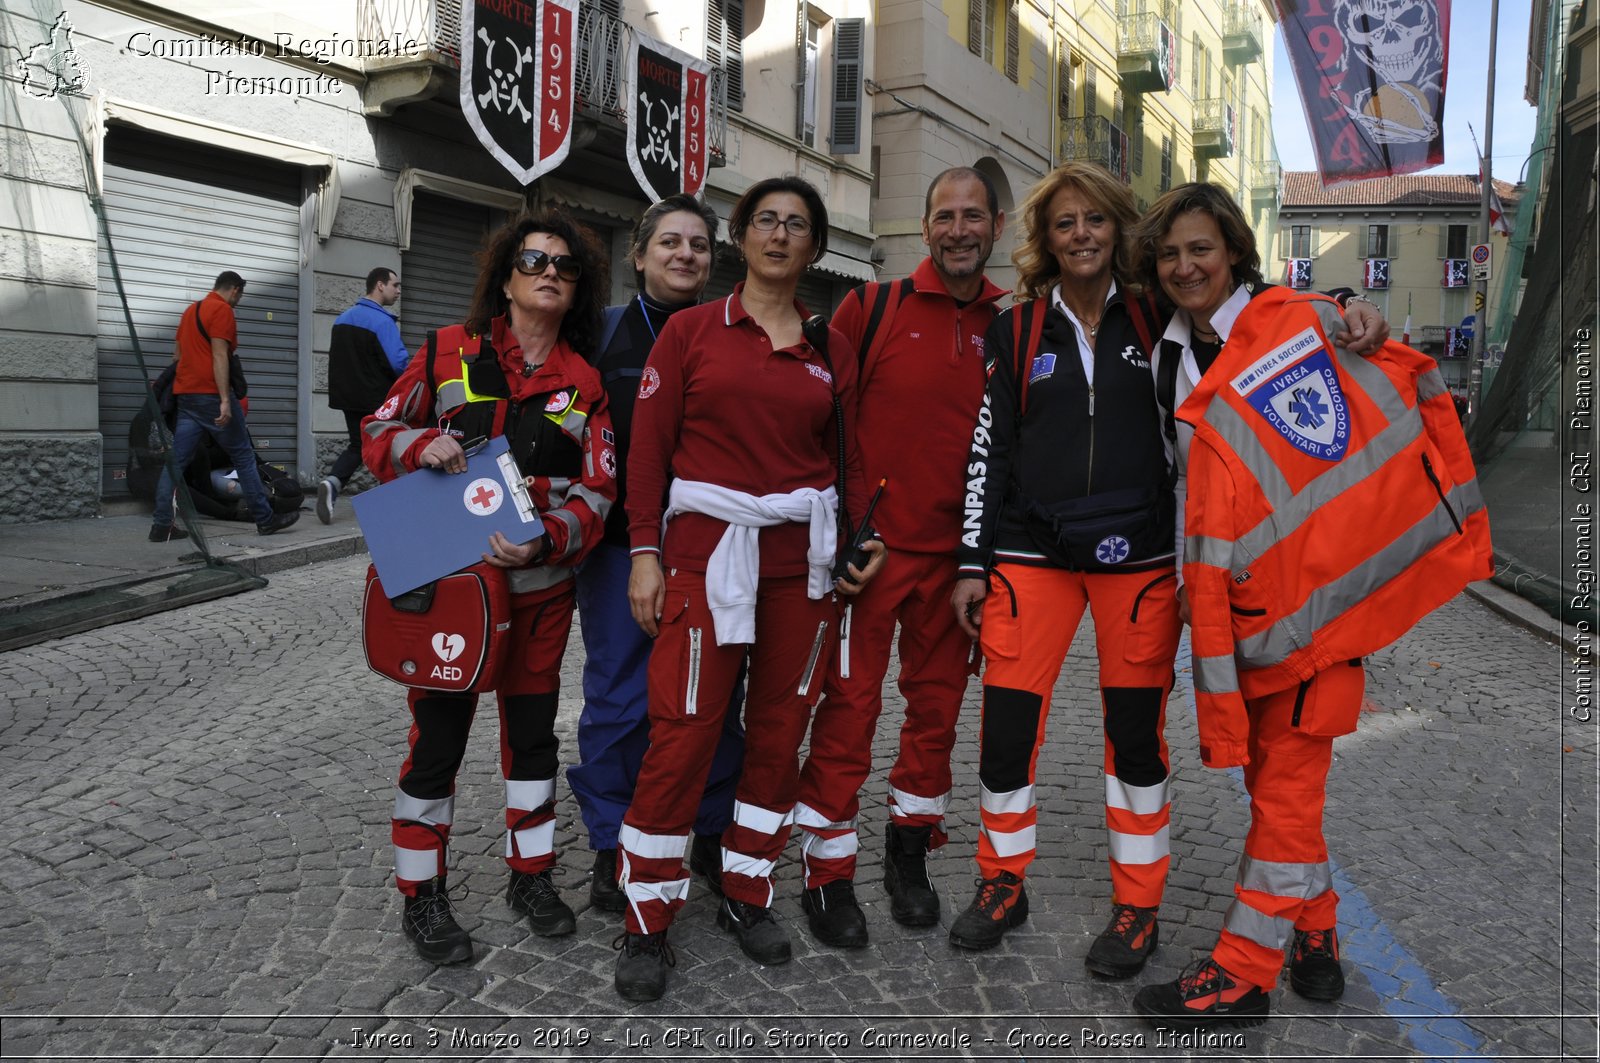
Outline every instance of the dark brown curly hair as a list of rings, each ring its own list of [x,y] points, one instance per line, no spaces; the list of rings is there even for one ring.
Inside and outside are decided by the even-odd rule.
[[[503,290],[513,271],[513,261],[528,233],[545,233],[562,239],[582,266],[572,306],[561,322],[560,335],[577,353],[590,358],[599,339],[603,314],[610,288],[609,257],[594,232],[559,209],[550,208],[538,214],[523,214],[489,236],[478,255],[479,274],[466,326],[474,334],[486,334],[493,319],[506,314],[510,305]]]

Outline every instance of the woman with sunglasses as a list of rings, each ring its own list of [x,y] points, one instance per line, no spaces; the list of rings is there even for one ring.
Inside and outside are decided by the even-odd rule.
[[[715,211],[689,195],[678,194],[647,207],[635,229],[629,251],[639,289],[635,298],[606,310],[603,337],[594,362],[604,384],[616,442],[618,498],[606,522],[605,536],[581,566],[576,583],[578,618],[585,648],[583,675],[584,702],[577,729],[579,762],[566,771],[595,855],[589,895],[594,908],[620,914],[627,904],[616,882],[618,834],[650,736],[646,703],[646,670],[652,641],[633,619],[627,589],[631,568],[626,512],[627,466],[634,406],[647,357],[671,316],[697,304],[710,275],[717,222]],[[715,891],[720,873],[720,836],[730,820],[743,751],[743,732],[737,703],[728,711],[695,821],[689,864]]]
[[[572,934],[576,920],[553,884],[557,741],[554,731],[560,669],[574,610],[573,568],[599,541],[615,492],[613,436],[599,376],[585,358],[597,342],[608,272],[605,256],[593,234],[558,211],[516,220],[491,236],[482,251],[475,295],[467,322],[432,332],[376,412],[362,423],[364,461],[383,482],[426,466],[459,475],[468,468],[464,442],[505,435],[543,522],[543,535],[519,546],[496,531],[485,543],[484,563],[506,570],[511,592],[511,640],[496,684],[506,798],[507,901],[541,937]],[[421,956],[437,964],[470,960],[472,941],[454,919],[445,893],[446,855],[453,814],[454,779],[465,750],[477,696],[410,689],[407,699],[412,718],[408,750],[398,778],[392,825],[397,885],[404,896],[403,928]]]
[[[795,298],[800,277],[827,249],[828,214],[815,187],[796,176],[758,181],[739,199],[729,219],[730,237],[747,265],[746,277],[726,299],[679,312],[666,323],[643,371],[634,418],[628,511],[633,560],[628,592],[635,620],[655,642],[647,669],[651,739],[620,834],[619,883],[629,905],[613,984],[626,1000],[653,1000],[663,995],[672,955],[665,934],[689,892],[683,857],[735,682],[748,663],[745,758],[730,825],[723,835],[719,926],[734,932],[744,953],[761,964],[778,964],[791,958],[787,933],[773,918],[773,870],[790,834],[798,783],[798,751],[823,686],[837,610],[832,591],[852,595],[882,566],[882,543],[870,543],[867,567],[850,569],[855,582],[832,580],[841,459],[850,514],[862,515],[867,498],[854,439],[856,361],[840,335],[829,330],[831,355],[808,341],[801,328],[808,312]]]

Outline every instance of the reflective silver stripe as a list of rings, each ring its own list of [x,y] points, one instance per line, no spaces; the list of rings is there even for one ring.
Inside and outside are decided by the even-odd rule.
[[[736,800],[733,807],[733,821],[738,825],[768,835],[776,834],[794,822],[794,812],[780,813],[758,806]]]
[[[453,796],[436,799],[426,799],[409,796],[397,788],[395,798],[393,818],[399,820],[408,820],[435,825],[450,825],[453,820]]]
[[[839,665],[839,677],[845,679],[850,678],[850,637],[853,603],[846,605],[841,620],[840,628]]]
[[[685,696],[685,715],[693,716],[697,714],[697,698],[702,655],[702,628],[689,628],[689,668]]]
[[[395,872],[398,879],[410,881],[426,881],[444,873],[442,850],[412,850],[395,846]]]
[[[1268,505],[1275,511],[1293,501],[1293,492],[1282,472],[1270,458],[1253,427],[1245,422],[1242,415],[1227,402],[1220,392],[1213,396],[1204,413],[1204,419],[1220,434],[1227,445],[1255,478]]]
[[[856,830],[857,820],[853,818],[845,821],[828,821],[822,813],[804,802],[796,803],[793,814],[794,825],[810,830]]]
[[[723,874],[737,874],[756,879],[770,878],[774,872],[776,861],[759,859],[724,847],[723,852]]]
[[[1293,928],[1292,919],[1271,917],[1251,907],[1236,898],[1225,913],[1223,929],[1254,942],[1268,949],[1279,951],[1285,949]]]
[[[507,809],[522,811],[531,811],[539,808],[553,799],[555,787],[554,779],[538,780],[509,780],[505,781],[506,799]]]
[[[1464,522],[1466,517],[1485,508],[1485,504],[1476,475],[1475,476],[1456,485],[1447,495],[1456,510],[1457,514]]]
[[[1035,829],[1032,825],[1013,832],[1003,832],[984,827],[982,833],[989,841],[996,855],[1000,857],[1011,857],[1034,851],[1036,847]]]
[[[1220,568],[1229,569],[1233,568],[1234,545],[1232,541],[1212,536],[1197,535],[1185,537],[1185,560],[1209,565]],[[1179,522],[1183,522],[1183,515],[1179,513]]]
[[[1343,576],[1315,590],[1296,613],[1283,619],[1265,633],[1238,641],[1237,648],[1240,664],[1251,669],[1280,663],[1289,655],[1283,653],[1284,640],[1271,637],[1279,627],[1286,625],[1313,634],[1369,597],[1379,588],[1404,572],[1429,548],[1456,534],[1455,523],[1442,505],[1432,507],[1424,517],[1389,544]]]
[[[565,509],[552,509],[543,512],[540,516],[554,520],[567,527],[567,539],[563,552],[553,559],[558,561],[579,554],[583,548],[583,541],[581,525],[576,515]]]
[[[459,378],[440,382],[436,390],[436,407],[440,410],[449,410],[465,405],[470,401],[465,380]]]
[[[691,883],[690,878],[681,878],[662,882],[628,882],[621,885],[630,904],[635,905],[656,901],[669,905],[675,901],[685,900]],[[648,925],[647,921],[640,919],[641,925]]]
[[[1439,370],[1435,367],[1420,374],[1417,379],[1417,394],[1420,401],[1426,402],[1446,393],[1448,389]]]
[[[549,418],[564,432],[577,441],[581,441],[588,416],[587,412],[577,410],[575,407],[571,407],[565,415],[558,419],[554,417]]]
[[[914,795],[890,786],[889,792],[890,814],[904,817],[915,816],[928,816],[943,817],[947,812],[950,800],[950,791],[933,797]]]
[[[1035,805],[1035,789],[1032,784],[1010,792],[995,793],[980,785],[980,807],[982,811],[994,814],[1012,814],[1025,812]]]
[[[1252,556],[1260,557],[1299,529],[1321,507],[1348,490],[1355,488],[1413,443],[1423,433],[1421,414],[1415,407],[1405,411],[1387,427],[1368,440],[1366,444],[1305,485],[1301,492],[1281,506],[1276,506],[1271,519],[1263,522],[1241,536],[1238,543]]]
[[[390,453],[392,466],[397,471],[403,470],[402,458],[407,451],[428,429],[408,429],[393,434],[390,440]]]
[[[603,520],[608,514],[612,506],[612,501],[601,494],[585,486],[581,483],[574,483],[569,492],[568,497],[582,500],[588,508]]]
[[[556,822],[552,819],[545,823],[522,830],[515,831],[507,830],[505,855],[508,859],[517,856],[525,858],[547,855],[553,851],[553,840]]]
[[[858,851],[858,835],[853,830],[835,837],[827,837],[803,831],[801,847],[804,858],[821,860],[841,859],[855,855]]]
[[[1241,860],[1237,876],[1237,884],[1244,889],[1280,897],[1309,899],[1321,896],[1333,888],[1330,864],[1326,862],[1310,863],[1287,863],[1261,860],[1245,855]]]
[[[1260,662],[1278,663],[1287,659],[1312,641],[1313,632],[1302,629],[1296,621],[1296,616],[1282,617],[1258,634],[1236,640],[1237,663],[1247,668],[1258,666]]]
[[[1169,827],[1164,826],[1152,835],[1140,835],[1108,830],[1110,859],[1119,864],[1137,865],[1153,863],[1170,856]]]
[[[1234,657],[1231,654],[1207,657],[1197,656],[1192,657],[1194,683],[1196,691],[1212,694],[1237,693],[1239,689],[1237,672]]]
[[[828,626],[828,620],[819,622],[816,634],[806,663],[801,681],[797,689],[797,697],[807,697],[815,676],[816,667],[824,645]]]
[[[1129,786],[1116,776],[1108,773],[1105,777],[1106,794],[1105,801],[1108,808],[1115,808],[1141,815],[1160,813],[1169,807],[1169,780],[1147,786]]]
[[[689,843],[689,835],[646,834],[627,824],[622,824],[618,833],[618,844],[625,852],[647,859],[683,859]]]

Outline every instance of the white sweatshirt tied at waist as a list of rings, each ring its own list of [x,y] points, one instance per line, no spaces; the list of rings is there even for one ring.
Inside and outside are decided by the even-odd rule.
[[[837,547],[837,491],[831,485],[822,490],[804,487],[791,492],[757,496],[706,482],[677,479],[670,484],[668,505],[663,516],[663,530],[674,515],[694,512],[725,521],[729,525],[709,559],[705,575],[708,604],[713,616],[717,644],[754,643],[756,590],[759,578],[759,528],[792,522],[809,523],[808,568],[808,598],[820,599],[832,589],[831,571]]]

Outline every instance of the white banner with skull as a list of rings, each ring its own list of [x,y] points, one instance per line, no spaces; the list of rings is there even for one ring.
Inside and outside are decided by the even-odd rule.
[[[578,0],[472,0],[462,4],[460,99],[461,111],[485,148],[524,185],[560,165],[570,149],[574,105]]]
[[[653,201],[678,193],[698,196],[704,186],[708,161],[710,64],[636,32],[632,36],[624,77],[623,98],[628,101],[626,147],[629,166],[645,195]]]

